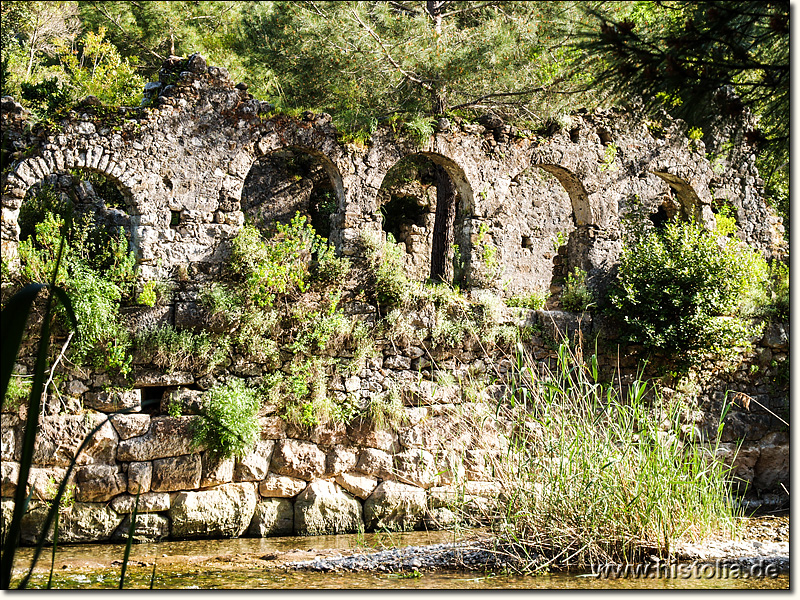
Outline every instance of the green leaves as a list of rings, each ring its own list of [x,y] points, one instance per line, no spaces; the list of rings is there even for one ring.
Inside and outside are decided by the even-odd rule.
[[[203,395],[202,406],[202,414],[193,431],[193,442],[199,446],[206,446],[209,453],[214,458],[242,457],[253,447],[258,438],[260,427],[257,416],[260,403],[257,393],[246,385],[242,380],[235,379],[223,385],[215,386]]]
[[[737,316],[737,310],[750,290],[764,284],[764,262],[752,251],[727,238],[717,238],[695,223],[668,223],[663,231],[649,229],[624,247],[616,285],[611,294],[611,302],[625,326],[629,340],[685,358],[691,353],[722,350],[727,347],[746,345],[753,332],[749,324]]]

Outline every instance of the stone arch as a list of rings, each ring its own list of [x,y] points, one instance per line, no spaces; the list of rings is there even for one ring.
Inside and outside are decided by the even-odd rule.
[[[567,168],[554,164],[535,164],[540,168],[556,177],[563,187],[569,196],[572,206],[574,223],[576,227],[581,227],[591,225],[595,223],[587,192],[580,178]]]
[[[698,195],[691,185],[683,179],[667,172],[657,171],[651,171],[656,175],[666,182],[675,195],[679,202],[680,217],[687,219],[695,215],[697,207],[701,206],[702,203]]]
[[[333,217],[343,211],[344,201],[344,191],[341,174],[335,164],[322,152],[313,148],[292,144],[271,149],[265,148],[252,163],[243,183],[240,198],[241,209],[245,216],[265,228],[275,222],[288,222],[298,211],[307,215],[319,234],[326,238],[330,237]]]
[[[406,270],[409,275],[421,281],[430,277],[437,196],[434,166],[442,167],[456,191],[456,213],[452,228],[453,245],[458,247],[458,254],[452,249],[452,255],[446,259],[454,262],[454,280],[461,281],[469,270],[471,217],[474,211],[474,204],[472,188],[463,169],[454,160],[440,153],[429,151],[409,152],[399,157],[383,175],[375,201],[374,211],[381,214],[380,220],[385,233],[391,233],[398,243],[406,247]],[[406,186],[390,180],[396,170],[410,164],[416,178]]]
[[[100,146],[80,150],[65,151],[59,148],[52,150],[44,150],[37,156],[27,158],[16,165],[5,181],[5,189],[2,199],[2,250],[12,261],[16,258],[20,232],[18,219],[20,210],[30,189],[38,183],[46,181],[48,177],[64,173],[74,169],[84,170],[101,174],[116,185],[126,199],[126,212],[130,215],[141,215],[141,200],[134,191],[136,180],[133,174],[128,172],[124,162],[117,159]],[[139,256],[139,250],[135,228],[132,224],[130,228],[132,250]]]

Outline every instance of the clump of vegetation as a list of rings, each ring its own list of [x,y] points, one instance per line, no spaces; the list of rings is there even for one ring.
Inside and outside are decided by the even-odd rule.
[[[567,310],[573,312],[584,312],[594,305],[594,295],[588,287],[586,282],[587,274],[584,270],[576,267],[572,272],[568,273],[567,279],[560,298],[563,307]]]
[[[49,273],[54,269],[63,231],[66,238],[58,273],[55,277],[56,283],[64,287],[70,296],[79,325],[68,355],[73,362],[124,374],[130,372],[130,336],[118,316],[120,303],[131,296],[136,277],[134,257],[128,246],[128,240],[122,230],[114,232],[97,225],[89,213],[82,213],[73,221],[74,208],[71,202],[51,188],[42,186],[31,199],[23,215],[24,237],[18,246],[21,268],[18,284],[46,281]],[[57,313],[61,327],[67,320],[62,308]]]
[[[509,394],[497,408],[516,426],[509,450],[492,465],[504,491],[493,521],[502,551],[520,557],[519,569],[526,571],[545,570],[550,567],[583,567],[596,562],[636,562],[649,555],[668,556],[680,541],[697,541],[719,534],[735,535],[736,511],[729,501],[731,492],[730,469],[715,457],[716,447],[702,444],[699,439],[682,439],[678,434],[684,407],[660,394],[656,386],[637,379],[626,387],[600,381],[594,356],[584,363],[565,343],[558,348],[558,364],[553,371],[522,353],[509,374]]]
[[[547,292],[541,291],[535,291],[526,294],[516,295],[506,299],[506,305],[510,307],[516,307],[537,310],[541,310],[544,306],[547,300],[548,296]]]
[[[627,242],[623,249],[616,283],[611,292],[610,299],[629,340],[685,361],[707,352],[721,354],[733,348],[749,346],[749,339],[758,333],[758,327],[742,315],[741,308],[748,295],[763,287],[766,277],[766,262],[753,251],[730,239],[713,236],[698,224],[693,223],[669,223],[661,230],[648,229]]]
[[[228,357],[229,339],[225,336],[213,336],[207,331],[178,330],[167,323],[137,332],[133,339],[133,344],[139,353],[146,357],[153,365],[171,372],[179,371],[208,372],[221,365]]]
[[[246,386],[244,382],[238,379],[234,379],[224,384],[213,387],[202,396],[202,414],[193,429],[193,440],[196,446],[205,447],[210,455],[215,458],[242,457],[254,447],[260,432],[260,427],[257,416],[260,405],[259,397],[256,391]]]

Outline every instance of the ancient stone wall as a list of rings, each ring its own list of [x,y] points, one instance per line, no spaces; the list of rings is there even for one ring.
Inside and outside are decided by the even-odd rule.
[[[122,190],[125,211],[106,208],[107,218],[129,231],[142,279],[171,279],[177,290],[167,305],[132,308],[124,315],[133,330],[163,322],[182,330],[203,326],[198,300],[199,287],[221,275],[232,240],[247,217],[259,221],[287,220],[296,210],[329,221],[328,236],[339,254],[358,261],[361,235],[383,232],[381,209],[403,190],[384,183],[388,173],[404,159],[421,156],[445,168],[458,190],[459,212],[454,236],[464,263],[464,286],[477,297],[483,288],[500,295],[555,290],[569,268],[583,267],[593,286],[602,287],[612,275],[621,246],[621,219],[636,210],[652,216],[661,209],[713,225],[717,182],[724,182],[725,198],[735,205],[741,238],[770,255],[781,245],[780,223],[768,215],[752,160],[737,166],[738,177],[715,175],[700,143],[686,138],[683,123],[666,120],[656,128],[634,114],[612,111],[578,112],[548,132],[519,131],[490,116],[478,123],[440,121],[433,136],[421,146],[386,128],[378,129],[366,147],[340,144],[329,115],[306,114],[299,119],[276,114],[197,55],[164,65],[159,83],[147,84],[148,106],[110,111],[86,101],[52,132],[26,131],[21,106],[4,97],[1,122],[18,152],[2,183],[2,258],[13,263],[19,236],[17,217],[30,188],[42,182],[69,187],[73,171],[101,172]],[[380,528],[438,527],[454,521],[449,500],[461,498],[475,521],[499,490],[490,466],[508,444],[508,424],[494,417],[499,390],[487,384],[476,397],[468,393],[468,381],[511,368],[510,348],[483,349],[471,338],[456,346],[440,344],[429,334],[413,340],[376,339],[375,352],[355,373],[329,373],[328,393],[364,403],[377,395],[400,393],[403,413],[393,426],[360,419],[345,425],[306,428],[288,423],[268,404],[260,412],[261,437],[253,451],[240,459],[212,460],[206,449],[192,445],[190,427],[203,391],[234,376],[257,382],[273,367],[234,357],[217,372],[158,370],[147,356],[135,356],[130,387],[103,371],[69,367],[62,390],[48,393],[30,484],[33,500],[24,528],[25,541],[31,541],[70,462],[77,457],[73,502],[62,519],[61,542],[124,539],[135,495],[140,494],[137,539],[332,533]],[[767,502],[788,480],[788,390],[775,383],[788,356],[788,325],[770,325],[752,352],[726,370],[710,362],[694,393],[680,435],[713,438],[726,394],[735,402],[725,421],[722,451],[731,461],[737,446],[736,471],[753,502]],[[628,384],[638,376],[635,348],[619,347],[617,336],[601,316],[500,307],[499,324],[531,329],[523,349],[541,363],[556,362],[554,342],[581,332],[584,340],[601,339],[599,365],[605,378]],[[2,413],[2,515],[6,522],[17,482],[25,408]],[[434,195],[429,195],[420,223],[402,223],[408,273],[425,280]],[[377,307],[351,298],[343,308],[348,316],[375,323]],[[416,327],[430,331],[436,316],[424,310],[403,316]],[[19,357],[17,373],[33,372],[33,352]],[[184,416],[168,417],[167,404],[180,402]],[[77,448],[96,425],[100,427],[80,453]],[[321,209],[322,198],[333,203],[328,213]],[[84,183],[82,196],[95,198]],[[290,370],[288,358],[276,368]]]

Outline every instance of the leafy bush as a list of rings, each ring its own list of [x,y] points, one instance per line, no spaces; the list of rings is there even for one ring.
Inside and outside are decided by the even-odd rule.
[[[749,345],[749,337],[757,333],[751,324],[737,315],[737,310],[748,294],[764,283],[764,261],[753,251],[725,238],[716,238],[696,223],[668,223],[663,230],[647,230],[623,248],[616,285],[612,287],[610,299],[629,339],[650,348],[657,348],[676,358],[709,351],[720,353],[729,348]]]
[[[563,290],[561,296],[561,302],[563,307],[567,310],[573,312],[585,312],[594,302],[594,297],[592,293],[588,288],[586,284],[586,272],[579,268],[575,268],[572,272],[569,273]]]
[[[361,241],[365,251],[365,255],[374,272],[374,292],[376,300],[380,305],[388,307],[400,304],[407,295],[410,287],[410,282],[405,272],[402,247],[394,241],[394,237],[388,233],[385,245],[368,235],[363,235]]]
[[[204,394],[202,399],[203,413],[193,429],[193,441],[198,446],[205,446],[210,455],[215,458],[241,457],[253,448],[260,432],[260,426],[257,418],[260,402],[256,391],[246,386],[242,380],[234,379],[225,384],[213,387]]]
[[[537,291],[526,294],[516,295],[506,300],[506,305],[510,307],[517,307],[538,310],[542,309],[546,302],[548,295],[546,292],[540,291]]]
[[[304,216],[297,214],[288,225],[277,223],[277,234],[268,240],[263,240],[258,229],[250,224],[245,225],[233,241],[229,268],[238,276],[246,286],[246,292],[258,306],[272,306],[278,294],[285,294],[297,289],[302,292],[307,289],[308,266],[310,254],[315,248],[317,238],[312,227],[307,224]]]
[[[196,333],[190,330],[177,330],[170,325],[165,324],[137,332],[133,340],[133,346],[154,365],[172,372],[184,370],[196,372],[209,372],[226,360],[230,341],[227,336],[214,336],[206,331]]]

